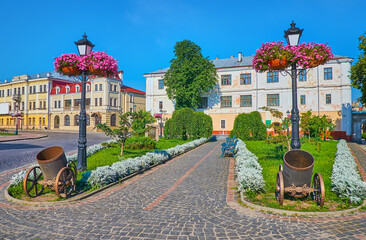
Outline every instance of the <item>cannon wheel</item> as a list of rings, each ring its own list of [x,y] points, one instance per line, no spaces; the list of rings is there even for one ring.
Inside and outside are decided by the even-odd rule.
[[[28,197],[35,197],[40,195],[44,189],[44,188],[43,184],[42,187],[39,186],[38,181],[42,176],[43,174],[40,168],[41,167],[36,166],[29,169],[26,174],[23,181],[23,187],[24,191]],[[37,170],[38,168],[40,173],[37,174]]]
[[[54,182],[54,187],[58,196],[64,198],[68,198],[74,190],[76,186],[76,184],[74,172],[72,168],[68,167],[64,167],[58,172],[55,183]]]
[[[316,173],[313,178],[313,186],[314,190],[313,195],[314,199],[320,207],[324,205],[325,191],[324,183],[321,174],[317,173]]]
[[[68,167],[69,167],[73,169],[75,180],[77,179],[77,166],[75,161],[72,161],[68,162],[67,168]],[[75,186],[74,191],[76,191],[76,183]]]
[[[284,183],[282,170],[277,173],[276,186],[276,193],[275,191],[276,198],[280,205],[283,205],[284,195]]]

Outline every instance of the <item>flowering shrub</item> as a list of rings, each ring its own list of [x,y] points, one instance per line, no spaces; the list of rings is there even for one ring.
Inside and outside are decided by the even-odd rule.
[[[149,169],[153,165],[163,163],[168,160],[178,155],[188,151],[206,142],[207,140],[206,138],[202,138],[193,141],[164,150],[159,151],[157,150],[150,152],[143,156],[134,158],[129,158],[125,160],[122,159],[118,162],[114,163],[110,166],[100,167],[90,172],[90,176],[87,180],[91,186],[97,186],[101,187],[116,181],[129,175],[145,169]]]
[[[356,162],[355,164],[354,158],[349,149],[345,140],[340,140],[337,146],[338,149],[336,155],[331,178],[332,182],[332,191],[336,192],[341,198],[348,198],[351,203],[360,203],[364,199],[366,199],[366,183],[362,181],[362,180],[358,172]]]
[[[68,54],[63,54],[59,57],[56,57],[54,63],[55,71],[60,72],[58,73],[63,73],[62,68],[63,67],[69,67],[67,66],[73,67],[77,67],[81,70],[85,70],[82,67],[81,63],[80,65],[80,60],[81,60],[79,55],[72,53]]]
[[[291,50],[294,54],[292,61],[297,63],[299,67],[306,68],[310,68],[324,63],[333,58],[333,55],[331,51],[331,48],[325,44],[309,43],[303,43],[299,45],[291,47]]]
[[[292,59],[293,55],[288,46],[283,46],[283,41],[278,41],[280,42],[263,43],[262,45],[256,52],[253,59],[253,66],[256,70],[258,72],[263,72],[271,69],[271,60],[275,59],[279,59],[284,60],[284,57],[287,61],[291,59]]]
[[[97,52],[92,52],[88,55],[83,57],[81,61],[81,69],[85,70],[85,69],[89,68],[90,71],[92,71],[91,69],[99,70],[103,76],[113,77],[117,75],[118,66],[117,64],[117,60],[112,57],[105,52],[101,52],[95,51]]]
[[[264,191],[265,184],[262,173],[262,168],[258,162],[258,158],[252,153],[247,149],[245,143],[239,139],[236,148],[237,152],[235,156],[236,162],[236,169],[237,181],[239,185],[239,189],[245,191],[243,192],[250,191],[259,192]]]

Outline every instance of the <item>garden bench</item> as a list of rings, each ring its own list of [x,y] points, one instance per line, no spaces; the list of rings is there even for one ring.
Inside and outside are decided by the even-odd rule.
[[[231,152],[233,157],[234,156],[237,142],[238,142],[238,139],[234,137],[235,138],[228,138],[227,137],[226,142],[222,143],[222,153],[221,157],[224,157],[225,154],[229,152],[230,154]]]

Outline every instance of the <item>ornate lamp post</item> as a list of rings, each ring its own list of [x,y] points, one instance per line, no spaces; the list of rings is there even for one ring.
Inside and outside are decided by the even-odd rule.
[[[300,149],[301,145],[299,137],[299,113],[297,101],[297,74],[298,76],[297,70],[296,63],[292,63],[291,66],[292,88],[292,108],[291,113],[292,131],[292,135],[291,148],[294,149]],[[285,37],[289,46],[297,46],[299,42],[299,40],[302,34],[303,30],[296,27],[294,26],[296,25],[292,20],[291,27],[286,31],[285,32]]]
[[[163,116],[163,112],[164,112],[161,108],[160,110],[161,117],[160,120],[161,120],[160,123],[160,136],[159,136],[161,139],[163,132],[162,134],[163,122],[162,123]]]
[[[81,90],[81,103],[80,107],[79,128],[78,151],[77,164],[77,168],[79,171],[83,171],[87,169],[86,154],[87,141],[86,134],[86,112],[85,108],[86,94],[86,84],[87,76],[89,72],[83,69],[81,76],[81,83],[82,81]],[[80,56],[85,56],[90,54],[94,46],[87,38],[86,34],[84,32],[83,38],[75,43],[78,49]]]

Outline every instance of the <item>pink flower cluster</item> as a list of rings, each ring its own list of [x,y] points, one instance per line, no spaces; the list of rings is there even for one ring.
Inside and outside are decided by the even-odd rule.
[[[82,70],[89,70],[89,67],[99,71],[102,76],[114,77],[117,76],[118,65],[117,64],[117,60],[112,57],[105,52],[92,52],[88,55],[83,57],[73,53],[68,54],[64,54],[59,57],[55,58],[54,66],[56,71],[63,74],[62,67],[68,67],[66,66],[76,67]]]
[[[161,118],[162,116],[163,115],[159,113],[155,113],[154,118]]]
[[[253,66],[257,72],[263,72],[271,69],[271,60],[278,59],[284,59],[284,58],[288,61],[288,65],[292,63],[296,63],[299,67],[304,68],[310,68],[326,62],[330,60],[333,56],[330,47],[325,44],[309,43],[304,43],[297,46],[284,46],[282,42],[273,42],[269,43],[263,43],[262,45],[256,52],[253,59]]]

